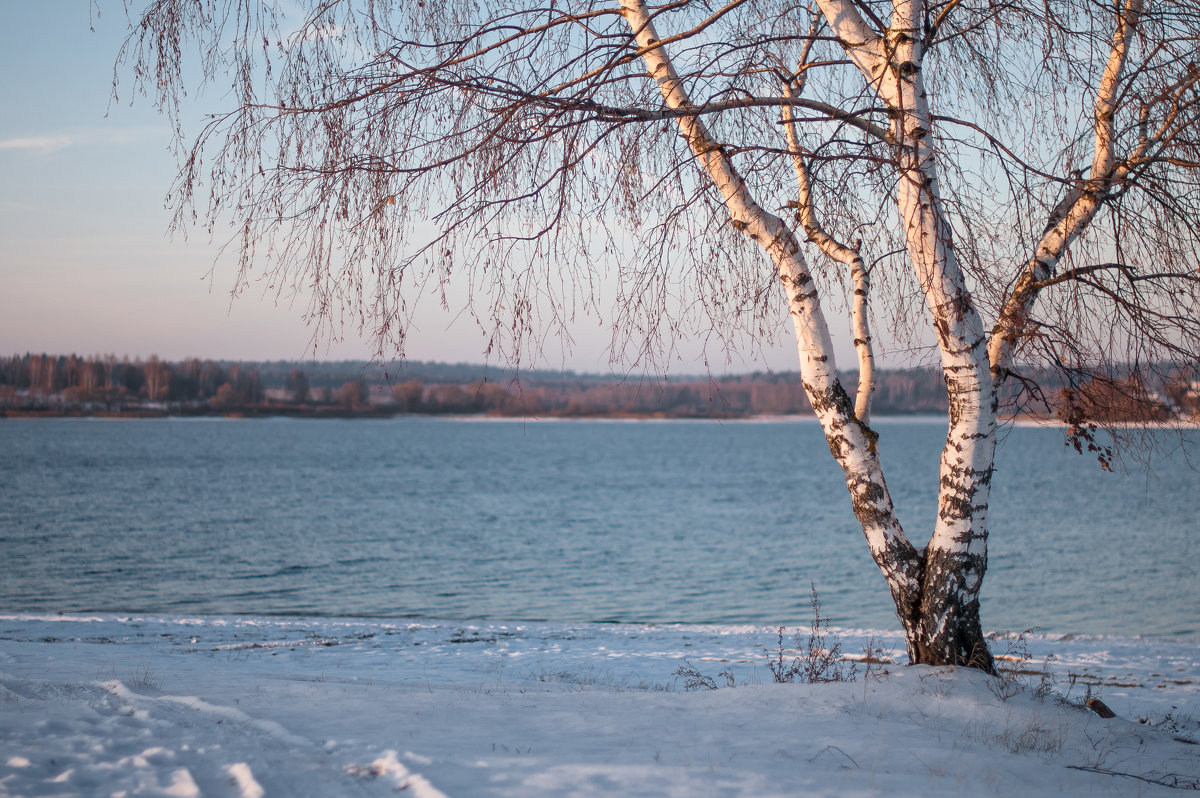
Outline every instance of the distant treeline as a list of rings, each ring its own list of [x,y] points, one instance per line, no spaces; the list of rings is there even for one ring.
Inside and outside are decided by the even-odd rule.
[[[398,413],[586,417],[627,416],[718,418],[812,413],[797,372],[759,373],[729,377],[619,378],[562,371],[522,373],[519,378],[481,366],[412,362],[387,367],[353,360],[298,365],[286,362],[237,362],[191,359],[175,362],[98,356],[90,357],[24,354],[0,359],[0,412],[9,415],[111,414],[120,415],[207,414],[274,415],[388,415]],[[1053,413],[1070,420],[1163,420],[1176,413],[1197,413],[1197,382],[1182,373],[1165,385],[1149,387],[1127,379],[1096,382],[1071,390],[1054,390],[1052,400],[1030,405],[1014,394],[1005,401],[1009,412]],[[879,371],[873,409],[876,414],[943,413],[948,405],[941,373],[935,369]],[[846,373],[842,383],[854,387],[858,375]]]

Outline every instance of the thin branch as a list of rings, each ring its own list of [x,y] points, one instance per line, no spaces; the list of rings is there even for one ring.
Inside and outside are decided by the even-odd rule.
[[[950,0],[941,10],[934,19],[926,32],[924,39],[924,44],[926,48],[931,47],[936,38],[938,32],[954,10],[960,5],[963,0]]]

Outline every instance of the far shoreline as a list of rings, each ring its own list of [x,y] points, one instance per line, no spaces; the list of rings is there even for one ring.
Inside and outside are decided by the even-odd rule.
[[[227,411],[176,412],[166,409],[137,408],[126,411],[36,410],[0,409],[0,422],[73,419],[92,421],[186,421],[343,420],[348,421],[421,419],[475,422],[567,423],[578,422],[626,423],[675,422],[762,424],[787,423],[817,423],[818,419],[811,413],[781,414],[696,415],[663,413],[564,414],[432,413],[397,411],[389,409],[348,410],[342,408],[294,410],[283,408],[256,408]],[[1200,428],[1200,418],[1180,418],[1166,421],[1144,421],[1132,420],[1096,422],[1097,426],[1120,429],[1175,430]],[[894,413],[873,415],[872,423],[913,423],[928,424],[947,423],[946,415],[928,412]],[[1057,418],[1024,415],[999,417],[1000,426],[1067,429],[1072,425]]]

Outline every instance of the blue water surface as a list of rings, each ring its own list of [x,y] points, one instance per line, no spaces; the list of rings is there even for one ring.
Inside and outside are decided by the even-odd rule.
[[[809,619],[809,584],[817,585],[825,614],[839,627],[892,629],[896,624],[888,593],[868,554],[839,472],[812,420],[739,422],[466,420],[403,417],[390,420],[6,420],[0,431],[0,611],[180,612],[502,620],[803,624]],[[1065,447],[1061,429],[1017,427],[1005,431],[991,499],[991,559],[984,590],[984,621],[987,628],[1070,633],[1200,637],[1200,549],[1196,541],[1200,477],[1179,449],[1111,474]],[[932,529],[944,420],[896,419],[876,422],[889,483],[908,532],[920,545]]]

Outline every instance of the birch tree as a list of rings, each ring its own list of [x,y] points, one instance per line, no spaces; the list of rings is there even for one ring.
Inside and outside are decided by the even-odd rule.
[[[297,18],[269,0],[156,0],[139,9],[120,61],[132,74],[124,81],[159,105],[177,125],[181,171],[172,195],[178,225],[200,223],[239,252],[239,285],[251,280],[310,297],[313,320],[347,320],[373,335],[382,354],[401,353],[414,306],[448,299],[447,286],[462,283],[491,354],[514,362],[534,355],[578,315],[594,316],[613,329],[613,357],[636,361],[671,353],[673,335],[696,331],[724,342],[753,341],[789,317],[803,380],[873,557],[893,597],[911,662],[994,668],[981,627],[979,595],[987,564],[989,497],[1001,396],[1036,397],[1050,385],[1151,378],[1156,370],[1194,366],[1200,349],[1196,256],[1200,223],[1200,74],[1193,60],[1200,31],[1200,2],[817,0],[809,5],[784,1],[494,0],[392,3],[381,0],[313,0]],[[887,443],[869,424],[875,355],[871,323],[916,340],[928,329],[944,376],[950,408],[939,477],[937,521],[925,546],[911,542],[891,501],[880,456]],[[226,106],[189,135],[184,91],[199,82]],[[839,380],[830,319],[852,331],[858,379],[849,391]],[[1073,432],[1087,439],[1089,419],[1076,416]]]

